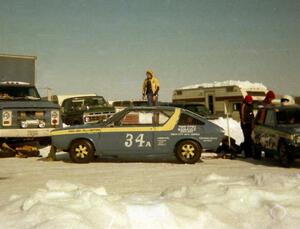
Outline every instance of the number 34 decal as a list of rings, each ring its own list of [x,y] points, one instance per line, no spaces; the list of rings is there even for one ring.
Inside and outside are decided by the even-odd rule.
[[[130,146],[131,148],[134,144],[138,146],[139,147],[151,147],[151,142],[149,141],[145,141],[144,138],[144,134],[139,134],[135,139],[133,135],[134,134],[131,134],[127,133],[126,135],[126,139],[124,145],[129,148]]]

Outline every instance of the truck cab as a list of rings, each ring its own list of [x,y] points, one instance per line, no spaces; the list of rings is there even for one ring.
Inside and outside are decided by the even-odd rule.
[[[48,101],[42,100],[35,86],[25,82],[9,81],[0,82],[0,143],[6,143],[30,141],[36,141],[40,143],[46,143],[50,142],[50,133],[53,129],[63,126],[60,117],[60,109],[59,105],[52,103]]]

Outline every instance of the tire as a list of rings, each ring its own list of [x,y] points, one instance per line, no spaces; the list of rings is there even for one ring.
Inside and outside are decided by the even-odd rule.
[[[72,143],[70,148],[69,153],[71,160],[76,163],[89,163],[94,157],[94,148],[91,142],[87,140],[81,139],[82,140],[77,140]]]
[[[283,167],[290,167],[293,162],[293,159],[291,154],[288,149],[288,147],[286,143],[282,141],[282,142],[279,143],[278,148],[279,157],[280,163]]]
[[[175,149],[175,153],[176,157],[181,163],[192,164],[198,162],[201,156],[202,150],[201,146],[194,141],[190,140],[185,140],[179,143],[178,143]]]

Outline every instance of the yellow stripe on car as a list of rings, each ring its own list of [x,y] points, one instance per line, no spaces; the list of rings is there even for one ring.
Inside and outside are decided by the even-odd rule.
[[[81,134],[82,133],[91,134],[100,132],[104,133],[109,132],[144,132],[156,130],[154,131],[169,131],[173,130],[179,118],[180,114],[180,108],[176,108],[174,113],[171,118],[167,121],[167,123],[162,126],[154,127],[155,126],[145,127],[106,127],[98,128],[100,127],[94,128],[85,128],[77,129],[61,130],[53,131],[51,132],[51,136],[64,135]]]

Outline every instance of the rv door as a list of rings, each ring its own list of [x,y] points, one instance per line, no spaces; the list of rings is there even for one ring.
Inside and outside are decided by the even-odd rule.
[[[207,94],[206,96],[207,106],[208,108],[211,112],[211,114],[214,114],[214,95],[210,94]]]

